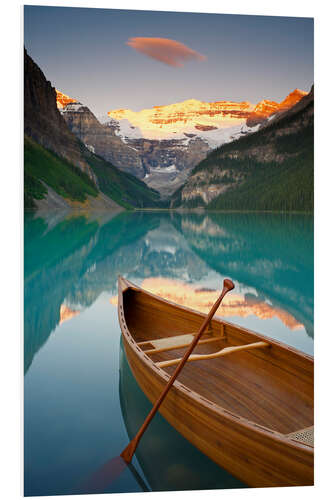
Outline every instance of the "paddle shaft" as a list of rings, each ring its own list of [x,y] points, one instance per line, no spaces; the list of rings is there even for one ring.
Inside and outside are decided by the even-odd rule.
[[[182,369],[198,342],[204,331],[214,315],[225,295],[235,287],[233,283],[230,279],[225,279],[223,289],[221,294],[213,306],[198,332],[193,339],[193,340],[180,362],[175,371],[170,378],[167,384],[142,425],[138,432],[121,454],[121,457],[128,463],[130,463],[141,438],[166,396]]]

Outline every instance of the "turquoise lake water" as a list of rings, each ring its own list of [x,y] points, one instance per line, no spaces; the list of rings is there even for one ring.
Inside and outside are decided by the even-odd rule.
[[[201,310],[208,310],[207,297],[215,297],[222,285],[223,278],[230,277],[236,285],[221,313],[228,320],[277,339],[313,355],[313,219],[311,215],[291,214],[146,212],[128,213],[93,213],[85,215],[75,213],[25,214],[24,355],[24,460],[26,496],[89,493],[89,487],[81,487],[103,464],[121,452],[143,421],[151,406],[133,378],[123,352],[116,308],[117,278],[119,274],[154,292]],[[101,491],[108,492],[122,492],[225,488],[238,488],[246,486],[212,462],[177,433],[161,416],[157,415],[142,439],[133,462],[134,468],[125,470],[119,478]]]

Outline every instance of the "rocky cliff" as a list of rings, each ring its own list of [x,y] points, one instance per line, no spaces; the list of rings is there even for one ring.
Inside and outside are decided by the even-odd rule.
[[[313,210],[313,119],[313,87],[310,93],[297,102],[293,108],[277,114],[257,132],[225,145],[212,152],[195,168],[183,187],[173,197],[171,206],[204,207],[223,209],[260,209]]]
[[[101,124],[89,108],[76,101],[67,103],[62,107],[62,100],[60,97],[57,102],[61,113],[68,127],[74,135],[80,139],[91,151],[101,156],[106,160],[111,162],[115,166],[140,178],[143,178],[145,174],[140,157],[137,151],[131,147],[127,146],[114,132],[111,126]]]
[[[42,71],[27,53],[25,49],[24,54],[24,133],[42,146],[52,151],[68,161],[72,164],[88,174],[90,178],[96,179],[88,163],[82,156],[81,147],[79,141],[70,131],[58,110],[56,102],[56,93],[55,89],[45,77]]]

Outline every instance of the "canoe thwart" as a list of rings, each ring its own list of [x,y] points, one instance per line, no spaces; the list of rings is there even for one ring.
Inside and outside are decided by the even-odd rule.
[[[172,345],[177,346],[184,343],[184,342],[188,342],[192,340],[194,335],[194,333],[190,333],[188,334],[180,335],[150,340],[142,342],[138,342],[138,346],[142,347],[148,344],[150,344],[157,348],[163,347],[174,346]]]
[[[199,360],[203,360],[212,359],[220,357],[240,351],[263,347],[268,347],[271,345],[267,342],[259,341],[261,342],[256,342],[249,344],[242,345],[229,347],[224,348],[214,353],[204,354],[193,354],[188,358],[187,362]],[[181,358],[173,359],[156,363],[156,365],[162,368],[174,365],[180,362]]]
[[[287,434],[288,439],[289,438],[307,444],[313,447],[314,445],[314,426],[309,427],[305,428],[289,434]]]
[[[189,346],[193,340],[195,333],[191,333],[187,334],[181,335],[176,336],[163,338],[149,341],[139,342],[138,346],[142,348],[144,347],[148,347],[151,349],[144,350],[145,354],[150,354],[157,353]],[[199,341],[198,344],[204,344],[218,341],[224,339],[220,335],[215,337],[205,338]]]

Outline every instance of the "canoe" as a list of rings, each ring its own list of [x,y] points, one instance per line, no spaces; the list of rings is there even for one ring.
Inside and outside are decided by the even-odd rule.
[[[174,428],[195,446],[221,467],[248,485],[255,487],[313,485],[313,427],[313,357],[273,339],[215,317],[212,321],[169,392],[159,411]],[[141,389],[152,403],[156,401],[191,341],[203,322],[205,315],[189,308],[178,305],[149,293],[120,276],[118,282],[118,314],[126,356],[133,374]]]

